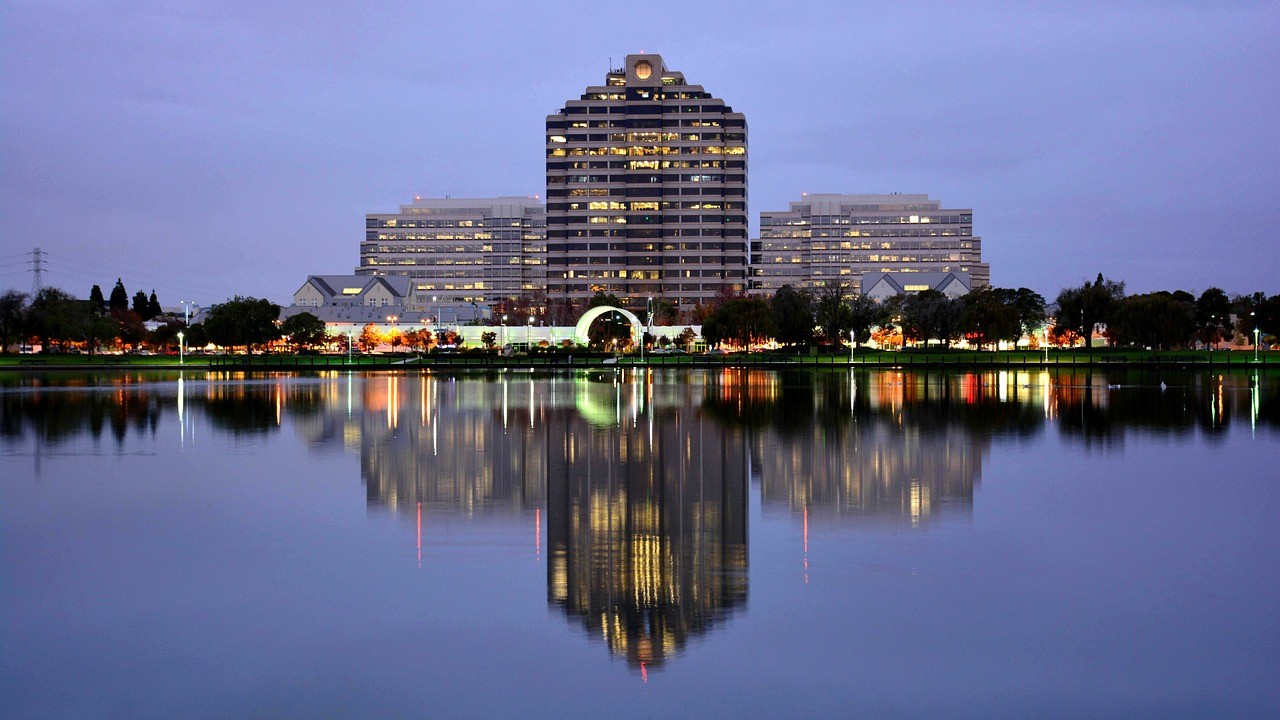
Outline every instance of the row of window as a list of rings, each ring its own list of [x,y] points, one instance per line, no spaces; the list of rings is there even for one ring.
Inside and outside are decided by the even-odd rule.
[[[607,161],[597,161],[547,162],[547,171],[564,170],[626,169],[633,170],[698,169],[746,169],[745,161],[731,161],[723,162],[719,160],[653,160]]]
[[[713,117],[711,118],[691,118],[683,117],[661,118],[632,118],[580,119],[571,121],[553,118],[546,123],[547,131],[563,130],[594,129],[600,128],[611,129],[637,129],[654,130],[688,128],[745,128],[745,119],[739,119]]]
[[[579,211],[586,210],[636,211],[660,211],[668,212],[680,210],[745,210],[745,203],[707,200],[703,201],[698,200],[683,202],[648,200],[633,200],[625,202],[612,200],[594,200],[586,202],[548,203],[547,207],[549,212]]]
[[[747,265],[746,255],[717,255],[715,256],[684,256],[664,261],[657,257],[637,258],[627,258],[615,256],[604,256],[580,258],[549,258],[547,264],[548,268],[571,266],[576,267],[602,265],[618,267],[666,267],[687,265],[726,266]]]
[[[457,220],[440,218],[420,219],[366,217],[366,228],[431,228],[454,229],[485,228],[496,229],[539,227],[538,218],[515,219],[493,218]]]
[[[655,198],[685,196],[683,197],[703,196],[742,195],[737,188],[727,188],[704,186],[673,188],[664,188],[659,185],[637,185],[639,186],[604,188],[552,188],[547,191],[548,198],[576,197],[598,197]],[[744,205],[736,209],[746,209]],[[728,190],[736,191],[730,194]]]
[[[624,174],[587,174],[547,175],[547,184],[591,184],[614,183],[671,183],[682,182],[727,183],[746,184],[746,174],[732,173],[647,174],[626,173]]]
[[[827,216],[797,217],[792,213],[774,214],[766,212],[761,215],[761,226],[816,226],[882,224],[972,224],[972,214],[933,215],[865,216]]]
[[[659,239],[666,237],[709,237],[746,238],[746,228],[724,227],[695,229],[687,228],[662,230],[658,228],[635,226],[630,226],[625,229],[553,229],[548,231],[548,246],[553,245],[559,240],[570,238],[602,238],[606,237],[621,238]]]
[[[546,154],[547,158],[576,157],[642,157],[665,156],[701,156],[705,155],[720,156],[743,156],[747,153],[744,145],[730,146],[713,145],[709,146],[624,146],[602,145],[591,147],[552,147],[547,149]],[[553,167],[553,161],[549,161],[548,166]]]
[[[719,101],[701,104],[675,103],[649,104],[623,104],[615,101],[604,104],[589,104],[590,101],[570,101],[559,114],[565,117],[579,115],[606,115],[610,114],[629,115],[638,115],[687,114],[691,113],[724,114],[733,113],[732,108]]]
[[[548,248],[548,253],[573,253],[611,251],[616,252],[654,252],[659,249],[664,252],[689,251],[745,252],[747,244],[734,242],[618,242],[614,242],[558,243]]]

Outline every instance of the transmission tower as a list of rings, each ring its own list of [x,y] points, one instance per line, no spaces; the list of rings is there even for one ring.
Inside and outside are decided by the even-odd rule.
[[[31,253],[32,259],[30,260],[33,275],[32,282],[32,297],[36,296],[41,290],[43,286],[42,277],[43,266],[47,261],[43,259],[44,254],[40,247],[35,247]]]

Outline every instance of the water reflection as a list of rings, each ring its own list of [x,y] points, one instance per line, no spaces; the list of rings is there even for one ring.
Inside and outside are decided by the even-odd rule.
[[[637,374],[630,382],[584,384],[575,390],[574,407],[560,407],[548,415],[548,601],[584,625],[589,636],[603,638],[612,652],[640,668],[655,667],[680,649],[690,637],[707,632],[726,614],[745,603],[747,596],[747,514],[748,444],[742,430],[715,422],[700,412],[696,393],[652,393],[647,374]]]
[[[733,370],[675,373],[609,372],[546,376],[510,372],[464,377],[394,374],[242,377],[233,375],[0,377],[0,436],[8,450],[33,443],[37,474],[41,450],[60,448],[95,453],[104,434],[120,452],[132,437],[194,443],[206,429],[241,442],[264,441],[288,426],[313,452],[357,455],[368,508],[421,522],[424,512],[509,517],[522,528],[535,528],[539,554],[545,528],[547,602],[615,654],[641,669],[658,666],[747,604],[748,490],[757,484],[764,509],[793,513],[807,542],[810,521],[921,527],[971,515],[988,453],[996,442],[1020,442],[1049,431],[1101,452],[1121,452],[1129,433],[1219,438],[1242,423],[1251,432],[1280,426],[1280,386],[1275,377],[1240,373],[1049,372],[925,373],[847,371],[795,372]]]

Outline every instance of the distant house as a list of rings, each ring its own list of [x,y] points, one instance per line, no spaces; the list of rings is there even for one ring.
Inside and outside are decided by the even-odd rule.
[[[436,323],[436,312],[429,302],[422,302],[415,294],[409,277],[401,276],[326,275],[311,275],[293,295],[293,305],[281,309],[281,319],[304,312],[315,315],[331,327],[345,326],[356,327],[371,323],[393,327],[429,326]]]
[[[960,272],[882,272],[864,274],[862,281],[862,291],[865,295],[881,301],[893,296],[914,294],[927,290],[935,290],[951,298],[957,298],[971,291],[971,279],[968,273]]]
[[[293,295],[293,306],[314,308],[331,307],[350,307],[357,306],[374,307],[407,306],[413,288],[407,276],[378,277],[357,275],[311,275]]]

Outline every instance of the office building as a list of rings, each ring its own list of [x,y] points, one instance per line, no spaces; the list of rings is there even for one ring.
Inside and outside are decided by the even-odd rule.
[[[499,197],[495,198],[418,198],[395,213],[366,215],[366,238],[361,245],[359,275],[407,276],[412,284],[412,295],[443,314],[442,321],[459,320],[486,313],[498,302],[540,297],[545,289],[545,240],[546,218],[542,203],[535,197]]]
[[[989,266],[981,260],[981,238],[974,235],[972,209],[944,209],[941,203],[921,194],[860,195],[805,194],[801,201],[791,203],[789,210],[761,212],[760,238],[752,244],[752,288],[769,295],[785,284],[814,291],[834,281],[861,292],[863,275],[870,273],[931,273],[954,274],[975,289],[989,285]]]
[[[622,67],[608,71],[602,85],[591,87],[546,119],[547,205],[547,292],[550,300],[568,300],[581,305],[598,291],[615,294],[631,307],[644,307],[646,298],[661,298],[687,311],[724,291],[745,289],[747,265],[747,128],[744,116],[667,66],[657,54],[628,55]]]

